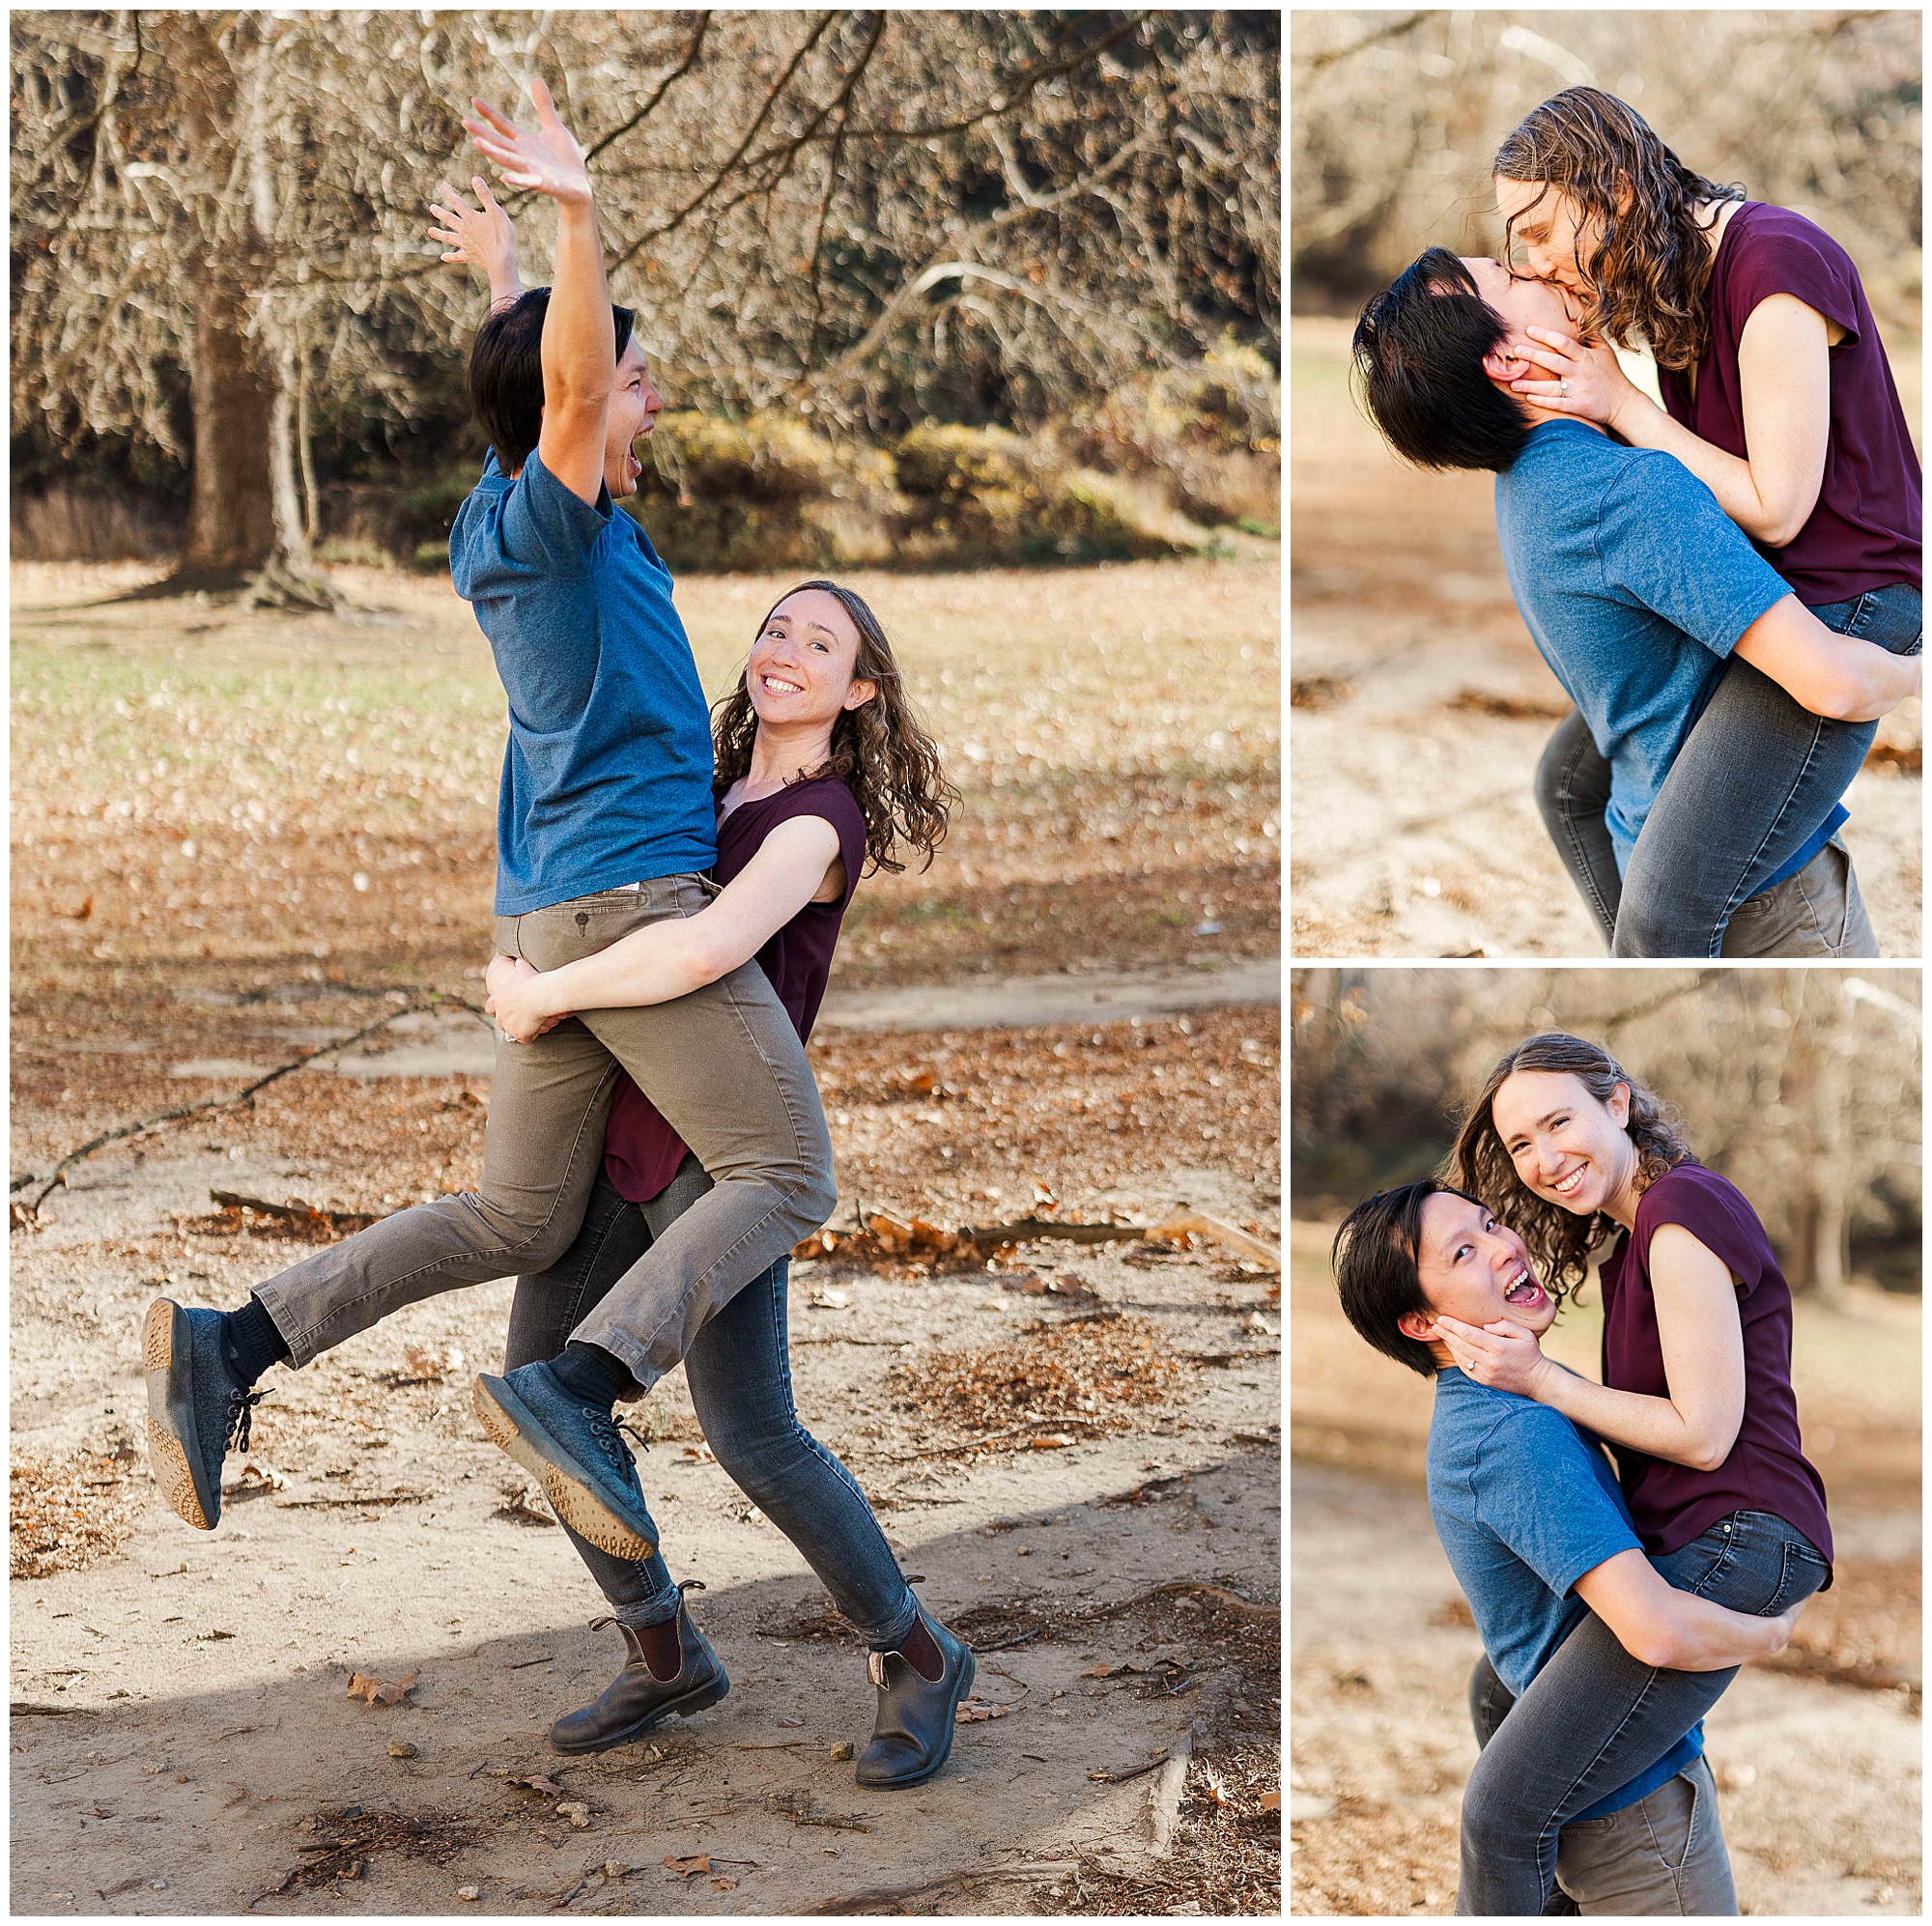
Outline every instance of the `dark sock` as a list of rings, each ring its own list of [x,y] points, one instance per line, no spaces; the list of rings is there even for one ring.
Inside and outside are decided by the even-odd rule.
[[[945,1667],[944,1657],[923,1617],[916,1621],[913,1630],[901,1641],[900,1652],[927,1683],[937,1683],[943,1675]]]
[[[664,1683],[675,1679],[681,1669],[682,1658],[678,1621],[674,1618],[660,1625],[634,1628],[650,1672],[657,1681]]]
[[[637,1383],[627,1366],[601,1346],[574,1342],[569,1342],[561,1355],[550,1361],[552,1372],[571,1394],[609,1411],[619,1394]]]
[[[252,1295],[241,1309],[225,1316],[224,1334],[227,1362],[238,1376],[251,1386],[271,1364],[287,1362],[293,1353],[260,1299]]]

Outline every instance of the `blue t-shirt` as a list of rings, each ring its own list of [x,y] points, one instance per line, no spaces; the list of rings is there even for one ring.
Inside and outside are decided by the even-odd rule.
[[[1713,693],[1736,642],[1758,617],[1793,591],[1723,512],[1709,489],[1668,453],[1627,447],[1579,421],[1539,423],[1514,466],[1496,476],[1494,511],[1511,591],[1539,650],[1576,704],[1612,773],[1606,823],[1622,875],[1658,790]],[[1848,817],[1839,804],[1810,838],[1760,887],[1768,888],[1802,869]]]
[[[481,479],[454,519],[450,544],[452,579],[490,640],[508,700],[510,730],[499,792],[497,914],[512,916],[634,882],[706,870],[716,858],[712,745],[707,707],[686,633],[672,604],[670,575],[635,519],[614,510],[607,489],[587,504],[548,471],[534,450],[514,481],[502,473],[492,451]]]
[[[1428,1490],[1435,1528],[1496,1673],[1513,1694],[1520,1695],[1588,1609],[1572,1590],[1577,1580],[1612,1556],[1640,1547],[1612,1467],[1602,1446],[1559,1412],[1525,1398],[1481,1385],[1454,1367],[1439,1371],[1427,1453]],[[1701,1720],[1655,1766],[1574,1818],[1588,1821],[1623,1809],[1674,1777],[1702,1753]]]

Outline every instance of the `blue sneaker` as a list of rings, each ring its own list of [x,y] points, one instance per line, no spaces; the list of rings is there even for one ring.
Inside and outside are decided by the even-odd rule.
[[[633,1458],[609,1411],[572,1396],[544,1361],[523,1365],[501,1376],[484,1374],[475,1379],[474,1405],[487,1434],[540,1483],[555,1515],[592,1544],[615,1557],[641,1560],[655,1554],[659,1536],[645,1505]]]
[[[182,1307],[163,1297],[151,1304],[144,1319],[142,1342],[144,1373],[149,1402],[149,1450],[151,1469],[175,1514],[199,1530],[213,1530],[220,1517],[220,1467],[231,1443],[244,1453],[250,1442],[252,1408],[266,1394],[252,1392],[230,1369],[222,1348],[223,1314],[213,1310]]]

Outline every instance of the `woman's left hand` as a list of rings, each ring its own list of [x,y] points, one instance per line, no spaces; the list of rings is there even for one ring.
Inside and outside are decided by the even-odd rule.
[[[543,976],[524,959],[497,958],[490,971],[491,993],[484,1009],[495,1018],[500,1033],[511,1042],[527,1043],[555,1026],[568,1012],[553,1012],[544,1005],[541,990]],[[498,968],[507,962],[511,967]]]
[[[1456,1364],[1472,1379],[1488,1386],[1534,1399],[1550,1367],[1534,1333],[1510,1320],[1499,1320],[1486,1327],[1475,1327],[1440,1314],[1435,1319],[1436,1331],[1449,1349]]]
[[[1519,350],[1519,358],[1536,363],[1545,373],[1513,381],[1510,389],[1548,409],[1615,428],[1619,416],[1634,402],[1640,405],[1647,399],[1623,371],[1612,349],[1605,344],[1585,345],[1555,330],[1532,327],[1525,330],[1532,342]]]

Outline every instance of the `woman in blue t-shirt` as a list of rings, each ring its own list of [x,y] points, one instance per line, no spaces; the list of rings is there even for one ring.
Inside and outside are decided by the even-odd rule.
[[[1582,1283],[1591,1250],[1617,1235],[1599,1271],[1605,1304],[1603,1384],[1580,1377],[1542,1355],[1536,1337],[1508,1320],[1478,1329],[1445,1317],[1436,1321],[1457,1366],[1474,1381],[1548,1403],[1611,1445],[1634,1525],[1646,1552],[1670,1583],[1741,1612],[1774,1617],[1831,1582],[1832,1539],[1822,1480],[1803,1454],[1790,1374],[1791,1296],[1757,1216],[1736,1187],[1697,1163],[1662,1102],[1594,1042],[1548,1032],[1517,1045],[1494,1067],[1458,1136],[1453,1182],[1479,1198],[1524,1240],[1548,1293],[1559,1300]],[[1671,1675],[1638,1665],[1597,1620],[1588,1620],[1536,1682],[1538,1722],[1510,1728],[1511,1698],[1491,1674],[1471,1695],[1495,1713],[1464,1808],[1464,1865],[1479,1867],[1482,1903],[1457,1910],[1535,1913],[1556,1835],[1568,1815],[1558,1795],[1612,1739],[1624,1749],[1641,1728],[1664,1750],[1684,1730]],[[1542,1756],[1559,1732],[1562,1759]]]
[[[1510,269],[1561,285],[1581,311],[1573,334],[1535,328],[1513,388],[1543,407],[1605,425],[1628,444],[1669,452],[1706,486],[1821,623],[1905,655],[1918,652],[1921,634],[1921,475],[1904,412],[1856,266],[1816,224],[1689,170],[1627,103],[1592,87],[1570,88],[1541,104],[1501,143],[1493,169]],[[1621,879],[1603,819],[1609,767],[1576,715],[1556,729],[1538,774],[1538,806],[1615,955],[1719,955],[1731,915],[1771,879],[1761,856],[1773,836],[1801,822],[1838,877],[1837,898],[1851,896],[1850,862],[1836,836],[1843,794],[1869,750],[1873,727],[1810,716],[1745,664],[1728,669],[1675,762]],[[1659,365],[1662,408],[1634,386],[1609,345],[1645,347]],[[1811,880],[1810,898],[1835,901],[1825,875]]]
[[[653,924],[581,961],[545,974],[504,955],[490,965],[488,1008],[512,1041],[528,1040],[579,1009],[669,1002],[756,957],[805,1038],[821,1001],[841,919],[866,867],[899,870],[901,845],[932,858],[955,797],[907,699],[892,646],[871,609],[851,589],[813,580],[782,596],[760,624],[744,674],[714,719],[719,895],[696,917]],[[845,1466],[800,1425],[793,1401],[786,1339],[788,1263],[782,1259],[721,1308],[692,1338],[683,1362],[695,1410],[718,1462],[798,1548],[866,1644],[878,1701],[874,1735],[854,1769],[860,1783],[878,1790],[917,1785],[943,1766],[975,1663],[966,1643],[922,1611],[863,1493]],[[614,1099],[603,1168],[575,1244],[551,1271],[518,1280],[504,1371],[558,1355],[632,1265],[712,1183],[645,1096],[625,1079]],[[683,1593],[659,1553],[634,1561],[602,1550],[564,1526],[613,1611],[592,1624],[617,1626],[628,1662],[594,1703],[557,1718],[549,1739],[563,1753],[599,1752],[633,1741],[672,1714],[688,1715],[717,1703],[729,1690],[726,1673],[683,1604]],[[474,209],[445,185],[434,234],[489,278],[493,304],[521,295],[511,222],[478,176]]]

